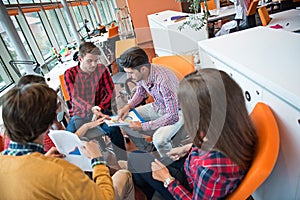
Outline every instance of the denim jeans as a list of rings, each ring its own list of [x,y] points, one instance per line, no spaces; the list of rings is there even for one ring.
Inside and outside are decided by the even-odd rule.
[[[148,200],[151,200],[153,196],[155,191],[159,192],[165,199],[170,200],[174,200],[173,196],[169,193],[168,189],[163,186],[163,182],[153,179],[152,175],[151,166],[151,162],[153,162],[155,158],[151,153],[139,151],[134,151],[129,154],[128,161],[128,169],[132,174],[134,183],[141,189],[146,196]],[[191,191],[188,185],[187,179],[184,170],[184,163],[187,156],[186,156],[176,161],[173,161],[167,157],[157,158],[159,160],[168,168],[171,175],[177,180],[187,189]]]
[[[110,139],[112,143],[114,153],[116,154],[117,160],[127,160],[127,154],[123,135],[119,127],[110,127],[105,123],[104,123],[100,125],[87,131],[84,136],[90,140],[95,139],[104,135],[107,135]],[[66,130],[74,133],[84,124],[91,121],[91,116],[84,117],[84,118],[77,116],[73,116],[70,120],[66,129]]]

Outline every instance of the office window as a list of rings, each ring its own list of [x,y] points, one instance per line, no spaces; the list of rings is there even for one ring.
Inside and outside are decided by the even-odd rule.
[[[48,19],[53,30],[55,36],[58,42],[60,47],[66,46],[67,42],[64,32],[62,30],[61,24],[59,23],[57,15],[54,9],[52,10],[47,10],[45,11]]]
[[[34,3],[33,0],[18,0],[19,4],[23,4]]]
[[[30,46],[28,44],[27,40],[26,40],[22,31],[20,28],[19,23],[17,20],[18,19],[14,16],[11,16],[11,19],[14,25],[14,27],[15,27],[22,42],[22,43],[24,46],[29,56],[32,60],[35,60],[34,56],[31,49],[30,50]],[[16,56],[12,55],[13,59],[19,59]]]
[[[45,60],[46,59],[50,57],[51,57],[51,50],[52,46],[47,34],[46,33],[45,28],[44,28],[40,18],[38,12],[31,12],[29,13],[24,13],[26,19],[28,23],[36,41]]]
[[[10,77],[8,72],[4,64],[3,63],[1,56],[0,58],[0,92],[2,92],[4,90],[12,84],[14,83],[11,77]]]
[[[67,27],[67,29],[69,32],[69,34],[71,38],[75,38],[72,32],[68,30],[71,30],[71,28],[70,24],[68,20],[65,19],[67,19],[66,14],[63,8],[58,9],[60,10],[60,12],[64,19],[64,21]],[[71,8],[70,10],[70,11],[72,15]],[[74,22],[76,23],[75,19]],[[75,40],[71,42],[73,42],[76,40],[74,39]],[[64,31],[66,31],[65,29]]]
[[[100,11],[101,21],[102,19],[102,25],[106,25],[108,23],[108,19],[106,17],[104,9],[101,3],[101,1],[97,1],[97,6]]]
[[[15,0],[9,0],[11,1],[6,0],[2,0],[5,5],[8,4],[14,4],[18,2]]]
[[[104,13],[106,17],[107,21],[106,23],[111,23],[113,20],[112,16],[110,12],[109,7],[107,0],[103,0],[105,1],[100,1],[100,2],[102,5]]]

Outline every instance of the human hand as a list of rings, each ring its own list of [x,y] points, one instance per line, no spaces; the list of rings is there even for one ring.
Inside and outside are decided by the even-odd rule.
[[[167,154],[172,160],[178,160],[183,157],[188,153],[192,146],[192,143],[188,143],[190,144],[187,144],[183,146],[174,148],[170,150]]]
[[[130,110],[130,106],[128,104],[126,105],[122,108],[118,110],[118,120],[121,119],[121,120],[125,120],[125,117],[129,115],[128,114]]]
[[[91,109],[92,113],[96,115],[97,115],[101,112],[101,108],[98,106],[93,106]]]
[[[43,155],[51,157],[62,158],[67,157],[63,154],[59,153],[56,147],[52,147]]]
[[[102,157],[101,150],[100,152],[100,147],[97,141],[93,140],[92,140],[88,142],[83,141],[83,145],[84,144],[81,148],[81,149],[86,156],[91,159],[99,157]]]
[[[133,121],[129,123],[129,128],[130,128],[135,131],[139,131],[142,130],[142,123],[138,121]]]
[[[163,182],[168,178],[171,176],[168,169],[167,170],[166,166],[156,159],[151,164],[152,175],[153,179]]]
[[[84,125],[86,125],[88,129],[94,128],[99,125],[105,122],[104,121],[104,120],[110,118],[108,116],[104,116],[104,117],[99,118],[93,121],[89,122]]]

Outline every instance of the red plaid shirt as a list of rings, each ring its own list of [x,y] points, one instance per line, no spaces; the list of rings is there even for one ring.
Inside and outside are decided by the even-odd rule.
[[[191,152],[185,162],[185,170],[190,188],[193,189],[192,193],[181,185],[180,185],[178,181],[173,181],[168,187],[169,192],[173,195],[175,199],[185,200],[190,199],[196,200],[199,199],[203,200],[210,199],[222,199],[235,190],[241,181],[247,171],[240,170],[238,166],[220,152],[216,151],[207,152],[203,151],[198,148],[192,148]]]
[[[94,106],[99,106],[103,111],[110,107],[111,103],[112,95],[114,89],[114,85],[108,70],[104,65],[99,64],[97,68],[93,73],[89,74],[84,72],[80,69],[79,65],[71,68],[66,71],[64,75],[64,79],[65,81],[68,94],[70,97],[70,101],[71,107],[69,111],[71,117],[75,115],[77,116],[84,117],[91,112],[91,108]]]

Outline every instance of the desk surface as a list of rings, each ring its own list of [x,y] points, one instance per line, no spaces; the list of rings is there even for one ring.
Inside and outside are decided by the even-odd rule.
[[[217,9],[211,10],[209,11],[211,16],[209,17],[208,18],[208,22],[212,22],[225,18],[234,16],[236,12],[235,13],[235,9],[234,5],[230,5],[232,6],[221,7],[219,11],[215,10]]]
[[[58,90],[59,86],[60,86],[59,75],[64,74],[65,71],[70,68],[77,65],[77,62],[72,60],[65,62],[61,64],[62,63],[57,64],[50,72],[45,74],[44,76],[46,80],[46,81],[49,86],[50,87],[55,90]]]
[[[274,14],[270,15],[271,19],[271,20],[267,27],[273,26],[277,24],[281,25],[283,28],[281,29],[288,31],[299,31],[300,29],[300,9],[293,9],[284,11]]]
[[[300,81],[299,77],[300,71],[299,63],[300,41],[300,34],[286,31],[277,30],[265,27],[257,27],[241,31],[199,42],[200,49],[216,59],[224,63],[228,66],[235,66],[234,70],[247,75],[249,79],[255,82],[260,81],[262,87],[268,89],[272,88],[272,93],[274,93],[285,98],[288,103],[300,109],[300,88],[299,90]]]
[[[99,44],[103,42],[107,41],[108,37],[108,33],[104,33],[104,35],[94,37],[90,37],[92,38],[86,40],[87,42],[91,42],[95,44]]]

